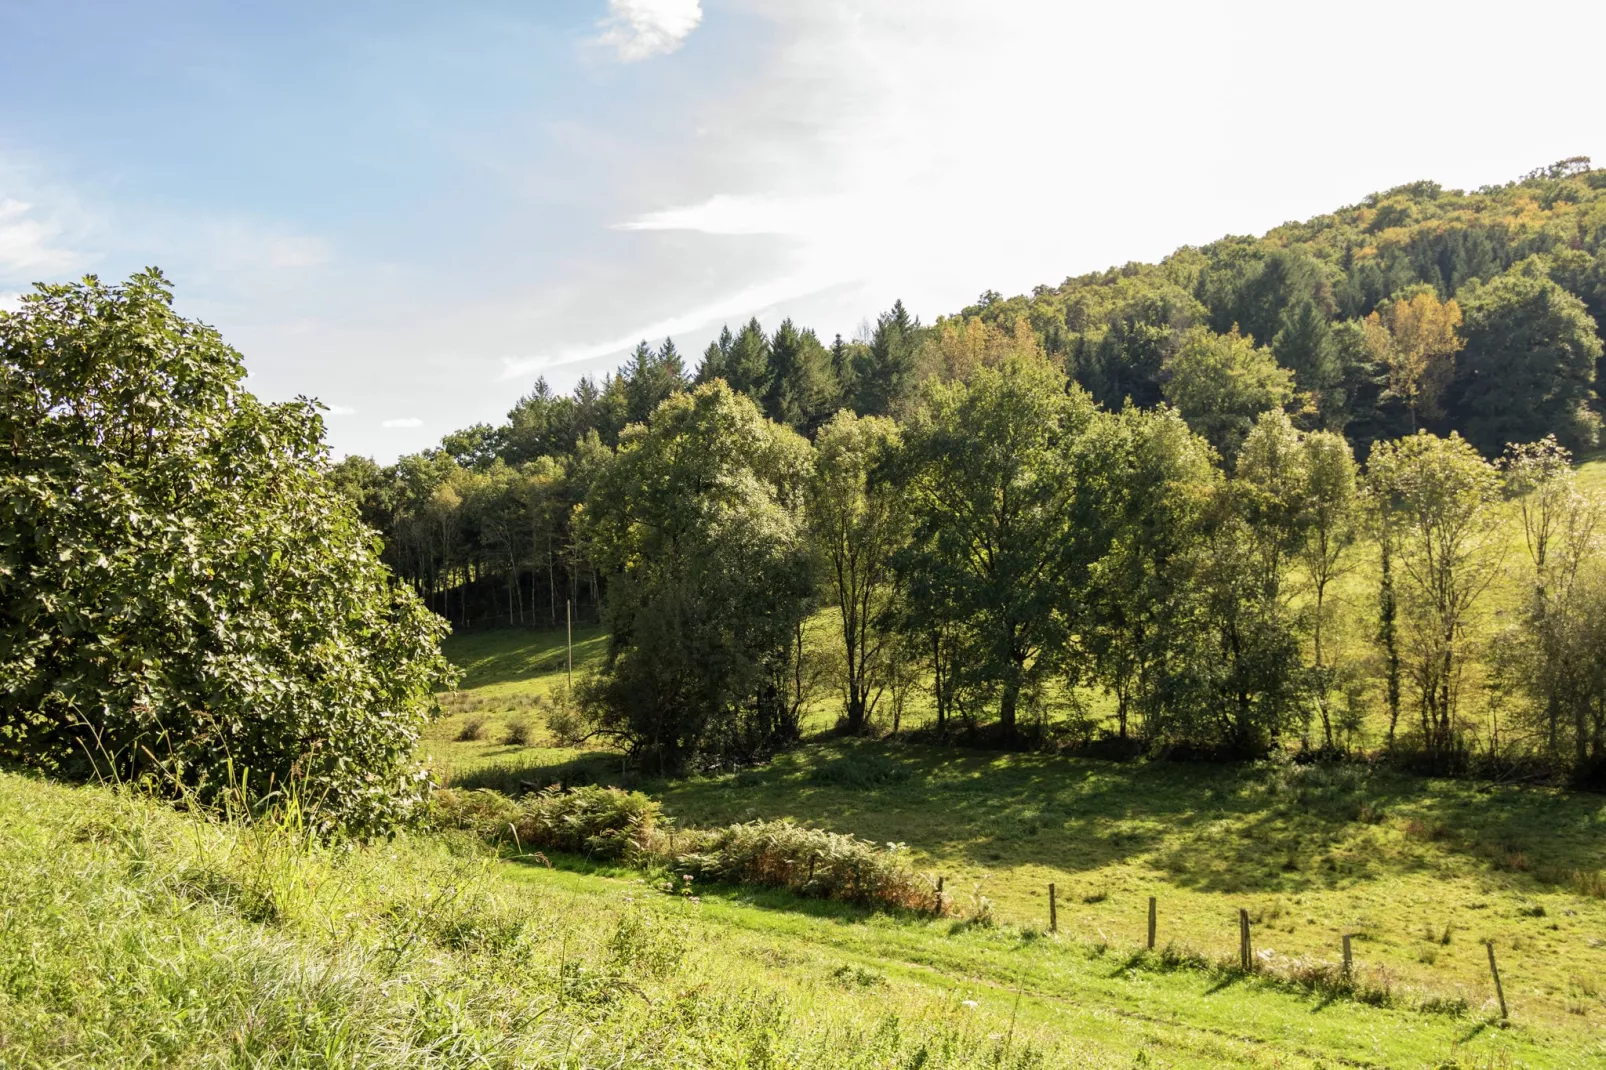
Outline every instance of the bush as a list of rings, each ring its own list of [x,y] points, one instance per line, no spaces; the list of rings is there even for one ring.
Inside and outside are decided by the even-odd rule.
[[[320,830],[385,831],[416,813],[428,787],[416,753],[420,731],[436,709],[433,693],[451,677],[437,646],[446,626],[380,563],[377,538],[330,480],[320,417],[310,401],[265,405],[243,389],[242,359],[210,328],[174,315],[166,281],[154,270],[111,288],[91,277],[80,284],[39,286],[16,313],[0,313],[0,528],[0,756],[75,778],[103,776],[149,784],[206,803],[241,790],[257,797],[293,790]]]
[[[717,830],[686,833],[680,839],[687,847],[669,860],[675,870],[706,880],[786,889],[801,895],[868,905],[889,906],[928,912],[936,908],[935,891],[900,862],[901,844],[887,844],[885,848],[853,836],[800,826],[785,820],[749,822]]]
[[[608,859],[625,858],[634,850],[645,847],[661,815],[661,804],[642,794],[609,787],[589,786],[567,791],[551,787],[521,801],[512,823],[519,845],[577,853]]]
[[[933,913],[937,905],[934,888],[902,864],[902,844],[879,845],[851,836],[797,825],[790,821],[756,821],[715,830],[686,829],[671,837],[658,828],[663,821],[660,804],[642,793],[589,785],[569,791],[551,787],[517,802],[489,789],[466,791],[443,789],[434,796],[435,821],[439,826],[471,830],[496,843],[516,842],[522,848],[548,849],[671,868],[682,878],[784,889],[802,896]]]

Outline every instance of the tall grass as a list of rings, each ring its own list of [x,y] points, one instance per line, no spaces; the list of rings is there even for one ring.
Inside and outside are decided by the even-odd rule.
[[[0,1065],[433,1067],[594,1066],[1026,1066],[1040,1060],[1029,1044],[1018,1041],[1008,1051],[937,1006],[911,1015],[842,999],[822,1003],[739,970],[691,933],[696,907],[660,896],[627,896],[599,911],[597,900],[499,883],[485,851],[448,835],[369,847],[323,845],[306,835],[293,815],[243,825],[175,813],[164,806],[102,789],[71,789],[0,773],[0,1005]]]

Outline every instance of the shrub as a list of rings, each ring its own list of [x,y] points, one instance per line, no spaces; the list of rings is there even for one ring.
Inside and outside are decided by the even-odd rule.
[[[632,850],[646,845],[661,815],[661,805],[643,794],[609,787],[587,786],[570,791],[548,788],[521,801],[512,823],[521,845],[585,854],[595,857],[613,859],[626,857]]]
[[[929,912],[936,908],[935,892],[900,861],[901,844],[877,845],[853,836],[809,828],[785,820],[748,822],[717,830],[687,833],[678,838],[686,849],[668,859],[677,870],[705,880],[780,888],[802,895],[868,905],[890,906]]]
[[[528,746],[533,737],[532,728],[528,721],[522,718],[516,718],[507,724],[504,735],[504,744],[510,746]]]
[[[486,724],[486,719],[482,716],[475,715],[468,718],[461,726],[455,738],[460,742],[470,742],[479,740],[483,737]]]
[[[0,756],[62,775],[141,781],[207,804],[228,795],[293,790],[320,830],[385,831],[418,811],[428,786],[416,753],[420,730],[436,710],[433,692],[452,675],[437,647],[446,625],[380,563],[377,538],[330,480],[321,418],[310,401],[265,405],[243,389],[242,359],[210,327],[175,316],[167,282],[154,270],[113,288],[96,281],[38,287],[15,312],[0,316],[0,521]]]

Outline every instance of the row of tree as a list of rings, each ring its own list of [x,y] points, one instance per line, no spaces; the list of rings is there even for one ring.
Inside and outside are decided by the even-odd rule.
[[[1222,754],[1254,755],[1285,739],[1337,751],[1355,734],[1372,690],[1387,720],[1385,745],[1442,769],[1465,765],[1475,744],[1464,709],[1469,679],[1499,688],[1510,709],[1504,737],[1488,741],[1507,759],[1520,750],[1585,775],[1606,757],[1606,583],[1597,529],[1602,505],[1577,489],[1565,450],[1551,439],[1491,464],[1460,437],[1420,433],[1374,446],[1363,473],[1342,435],[1300,431],[1280,409],[1265,409],[1245,436],[1231,474],[1173,408],[1103,410],[1040,354],[1028,351],[983,364],[961,381],[930,383],[908,421],[838,412],[810,442],[764,417],[753,401],[717,381],[666,401],[647,424],[629,428],[586,504],[582,529],[609,577],[610,663],[583,696],[594,725],[669,769],[698,756],[756,753],[794,739],[807,689],[802,624],[821,603],[833,607],[831,670],[849,732],[893,719],[911,689],[930,693],[939,728],[988,726],[1007,742],[1054,710],[1059,724],[1077,725],[1080,689],[1092,685],[1116,698],[1115,734]],[[1502,563],[1509,495],[1528,537],[1531,596],[1494,645],[1486,595]],[[1376,578],[1366,608],[1334,599],[1335,583],[1362,567]],[[1473,671],[1484,650],[1499,651],[1495,672]]]

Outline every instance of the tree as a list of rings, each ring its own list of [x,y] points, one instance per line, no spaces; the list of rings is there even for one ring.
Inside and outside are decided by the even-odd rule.
[[[1280,328],[1270,344],[1279,365],[1293,371],[1296,385],[1311,396],[1319,411],[1326,394],[1339,383],[1342,373],[1339,356],[1328,320],[1317,308],[1313,301],[1304,300],[1283,314]]]
[[[752,400],[715,381],[663,402],[647,424],[628,427],[612,460],[596,476],[581,516],[581,535],[609,575],[606,619],[610,632],[607,664],[581,697],[602,731],[624,742],[641,762],[663,772],[676,771],[695,758],[751,757],[796,739],[801,698],[794,686],[802,622],[808,611],[813,587],[803,501],[810,460],[807,441],[765,419]]]
[[[1388,368],[1391,392],[1405,401],[1412,416],[1414,432],[1418,417],[1434,422],[1443,418],[1445,394],[1455,374],[1455,356],[1464,346],[1458,332],[1463,320],[1462,310],[1455,299],[1441,302],[1430,288],[1418,287],[1386,305],[1381,320],[1388,333],[1387,340],[1374,335],[1379,353]],[[1373,312],[1369,323],[1380,314]]]
[[[917,356],[921,333],[918,321],[910,315],[900,300],[890,310],[879,317],[868,345],[856,353],[851,379],[854,391],[850,406],[863,415],[884,415],[893,413],[910,394],[917,366]]]
[[[1470,444],[1453,433],[1448,439],[1421,432],[1395,442],[1375,444],[1367,463],[1367,479],[1380,508],[1393,561],[1389,572],[1399,612],[1400,660],[1418,695],[1421,743],[1427,760],[1440,767],[1459,761],[1463,753],[1458,712],[1468,657],[1475,637],[1477,604],[1496,576],[1500,561],[1499,474]]]
[[[1559,763],[1572,765],[1575,775],[1586,780],[1606,755],[1606,742],[1600,727],[1606,691],[1602,686],[1606,631],[1597,620],[1603,607],[1602,537],[1606,532],[1606,501],[1581,491],[1567,451],[1551,437],[1538,443],[1509,447],[1502,463],[1508,493],[1517,501],[1532,584],[1521,621],[1503,646],[1506,664],[1515,664],[1520,685],[1531,702],[1531,718],[1540,731],[1547,755]]]
[[[799,331],[788,318],[777,329],[770,343],[772,373],[769,391],[763,400],[766,413],[776,422],[811,435],[837,406],[838,391],[830,355],[810,328]]]
[[[1602,354],[1602,343],[1583,303],[1539,272],[1540,265],[1524,264],[1475,289],[1466,299],[1466,345],[1451,391],[1452,413],[1473,444],[1487,455],[1497,455],[1506,444],[1533,441],[1553,433],[1563,445],[1575,450],[1593,447],[1597,436],[1597,421],[1586,407],[1593,398],[1595,364]]]
[[[1085,585],[1086,546],[1072,522],[1077,500],[1074,461],[1077,443],[1094,418],[1094,405],[1081,389],[1067,390],[1063,374],[1039,357],[1008,357],[998,368],[981,368],[968,383],[933,384],[907,429],[896,477],[905,488],[914,527],[911,545],[899,559],[902,578],[930,627],[941,629],[954,645],[951,663],[958,686],[973,696],[995,698],[1003,737],[1014,739],[1019,705],[1062,660],[1066,645],[1065,591]]]
[[[15,314],[0,313],[0,503],[0,754],[70,776],[107,775],[190,792],[205,802],[232,788],[297,791],[321,828],[381,832],[412,816],[428,788],[415,748],[434,707],[433,691],[451,677],[437,645],[445,626],[379,563],[376,539],[332,480],[314,403],[264,404],[242,389],[242,359],[211,328],[175,315],[166,279],[153,269],[112,287],[90,276],[78,284],[39,286]]]
[[[645,340],[639,343],[626,366],[620,369],[618,378],[622,383],[626,400],[625,419],[629,422],[645,422],[661,402],[673,395],[684,390],[687,384],[682,362],[672,340],[667,339],[655,353]]]
[[[755,399],[764,399],[770,390],[773,378],[770,343],[755,316],[734,337],[726,327],[718,339],[708,347],[697,375],[697,383],[706,383],[722,378],[735,390]]]
[[[1200,434],[1229,460],[1235,457],[1257,414],[1283,406],[1292,396],[1292,372],[1278,366],[1270,350],[1255,346],[1252,340],[1233,331],[1220,336],[1205,328],[1196,326],[1184,335],[1178,350],[1166,365],[1163,389],[1167,401],[1178,409],[1193,430]]]
[[[1110,418],[1094,422],[1079,453],[1080,480],[1087,498],[1101,504],[1092,514],[1102,530],[1092,537],[1107,548],[1091,568],[1086,598],[1079,620],[1079,644],[1089,657],[1093,679],[1116,697],[1117,735],[1127,739],[1133,711],[1158,711],[1162,704],[1158,680],[1178,649],[1178,626],[1190,584],[1189,572],[1219,477],[1210,447],[1169,407],[1147,412],[1130,406]]]
[[[1327,747],[1335,747],[1332,693],[1342,674],[1332,637],[1336,626],[1329,588],[1352,569],[1351,551],[1356,538],[1358,518],[1357,469],[1349,443],[1342,436],[1328,431],[1305,435],[1302,446],[1304,452],[1306,524],[1297,555],[1312,593],[1313,689]]]
[[[1308,527],[1308,472],[1301,437],[1283,412],[1263,412],[1244,441],[1234,480],[1219,485],[1204,517],[1203,537],[1191,547],[1188,582],[1178,616],[1187,624],[1181,656],[1173,659],[1164,687],[1162,730],[1169,736],[1242,755],[1263,753],[1283,732],[1301,724],[1306,687],[1296,629],[1285,586],[1287,562],[1302,543]]]
[[[823,426],[816,440],[813,473],[809,486],[809,518],[815,541],[826,561],[827,574],[839,611],[844,662],[840,681],[844,700],[844,725],[851,734],[864,731],[888,679],[887,655],[896,611],[893,560],[905,537],[906,522],[902,507],[902,489],[878,471],[896,452],[900,442],[897,425],[885,417],[859,417],[844,409]]]

